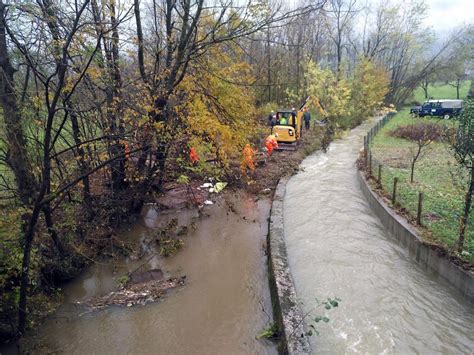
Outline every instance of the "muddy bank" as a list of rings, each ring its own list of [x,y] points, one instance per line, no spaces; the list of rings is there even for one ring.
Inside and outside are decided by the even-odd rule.
[[[276,151],[267,159],[265,164],[257,168],[252,176],[248,180],[242,179],[235,182],[235,185],[244,189],[249,193],[258,194],[267,194],[272,196],[281,177],[286,176],[290,176],[298,172],[300,168],[300,164],[305,157],[321,148],[321,141],[324,131],[324,127],[315,126],[308,131],[304,129],[302,138],[297,150],[293,151],[282,150]],[[270,188],[271,191],[265,190]]]

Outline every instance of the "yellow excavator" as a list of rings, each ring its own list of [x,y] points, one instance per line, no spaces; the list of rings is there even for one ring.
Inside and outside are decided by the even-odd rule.
[[[276,114],[276,125],[272,129],[272,134],[274,134],[278,143],[278,150],[296,150],[299,142],[301,138],[303,117],[304,112],[309,108],[306,107],[311,97],[308,97],[296,112],[296,109],[278,110]]]

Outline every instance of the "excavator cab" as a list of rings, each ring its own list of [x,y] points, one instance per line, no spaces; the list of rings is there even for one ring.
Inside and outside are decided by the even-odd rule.
[[[297,121],[297,113],[293,110],[279,110],[276,114],[276,124],[273,128],[272,132],[277,138],[278,144],[282,143],[285,144],[294,144],[299,139],[299,135]]]
[[[299,141],[301,137],[302,125],[304,111],[307,109],[306,105],[309,99],[309,96],[301,106],[299,110],[291,109],[279,110],[276,114],[276,125],[273,127],[272,132],[276,137],[278,143],[279,149],[286,150],[296,150]]]

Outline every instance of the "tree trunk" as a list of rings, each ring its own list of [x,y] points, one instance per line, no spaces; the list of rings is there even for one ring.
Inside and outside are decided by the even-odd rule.
[[[87,211],[88,215],[88,220],[90,220],[92,216],[92,202],[91,197],[89,176],[86,174],[89,170],[89,165],[86,160],[85,155],[85,151],[82,145],[82,140],[77,115],[73,108],[71,102],[64,103],[64,104],[68,111],[71,123],[74,141],[74,142],[77,147],[77,153],[79,156],[78,164],[80,175],[86,175],[86,176],[83,180],[83,199],[86,206]]]
[[[470,88],[468,94],[469,97],[473,97],[474,99],[474,77],[472,77],[471,80]]]
[[[456,88],[457,99],[461,98],[460,97],[460,83],[461,85],[460,79],[457,79]]]
[[[301,57],[301,49],[302,35],[302,30],[300,27],[298,34],[297,40],[296,55],[296,93],[299,100],[300,96],[300,73],[301,63],[300,65]]]
[[[116,131],[112,130],[112,134],[118,134],[122,140],[124,137],[124,125],[122,115],[122,80],[119,59],[119,40],[118,25],[116,17],[115,1],[110,1],[110,17],[112,28],[112,39],[111,43],[112,47],[112,56],[111,71],[113,82],[113,97],[112,102],[108,102],[110,105],[113,112],[113,117],[111,122],[112,126]],[[113,184],[115,189],[123,190],[127,185],[125,181],[126,177],[125,164],[125,157],[114,160],[111,166],[112,168]],[[125,151],[125,146],[118,138],[113,145],[113,156],[123,156]]]
[[[49,204],[48,204],[43,207],[43,212],[45,219],[46,226],[49,234],[57,250],[61,257],[64,256],[65,252],[63,247],[56,230],[55,230],[52,216],[52,212],[50,207]]]
[[[34,198],[35,192],[35,181],[31,166],[29,162],[26,146],[26,140],[22,124],[21,110],[18,105],[14,85],[14,75],[15,71],[11,64],[7,46],[6,35],[5,12],[6,6],[0,1],[0,66],[2,73],[0,77],[0,100],[3,110],[3,117],[5,124],[7,147],[7,162],[13,172],[17,186],[18,195],[22,203],[26,205],[30,205]]]
[[[23,256],[21,273],[20,284],[19,304],[18,309],[18,333],[22,334],[26,331],[27,313],[27,301],[29,282],[30,259],[32,244],[36,226],[41,209],[37,203],[34,208],[28,223],[27,229],[24,236],[23,247]]]
[[[423,148],[425,145],[422,144],[422,142],[418,142],[418,149],[416,155],[412,157],[411,172],[410,182],[413,183],[414,181],[414,171],[416,162],[418,158],[419,158]]]
[[[471,167],[470,182],[468,192],[466,193],[464,207],[464,213],[461,218],[460,227],[460,231],[458,240],[457,245],[457,250],[459,254],[463,251],[465,236],[465,232],[468,221],[472,203],[472,196],[474,189],[474,167]]]
[[[428,99],[429,98],[428,93],[429,95],[428,90],[428,85],[430,84],[426,83],[422,83],[422,87],[424,92],[425,99]]]
[[[267,48],[267,93],[268,97],[267,98],[268,102],[271,102],[271,61],[270,42],[270,29],[268,26],[267,31],[267,44],[266,42]]]

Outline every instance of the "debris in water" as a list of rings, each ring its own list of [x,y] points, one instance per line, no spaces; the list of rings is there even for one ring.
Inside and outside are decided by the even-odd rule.
[[[184,285],[186,276],[175,278],[171,278],[164,280],[154,280],[128,285],[118,291],[114,291],[104,296],[87,301],[84,303],[93,309],[91,310],[99,310],[109,306],[122,306],[131,307],[137,305],[144,305],[147,303],[153,302],[162,297],[167,290]]]

